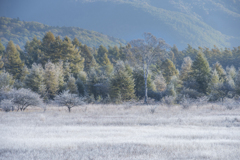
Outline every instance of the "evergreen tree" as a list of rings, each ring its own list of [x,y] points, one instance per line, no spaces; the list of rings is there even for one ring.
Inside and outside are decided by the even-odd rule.
[[[58,85],[59,90],[58,93],[61,93],[65,88],[64,74],[63,61],[59,61],[59,62],[55,64],[56,68],[56,72],[58,76],[58,81],[59,87]]]
[[[108,57],[106,53],[105,53],[103,58],[102,61],[103,59],[102,64],[106,73],[106,75],[110,75],[113,70],[113,66]]]
[[[0,41],[0,74],[2,69],[3,69],[4,63],[3,58],[2,60],[5,50],[5,48],[1,42],[1,38]]]
[[[188,56],[192,58],[192,59],[196,57],[195,56],[198,54],[198,50],[197,50],[193,48],[192,47],[189,43],[188,46],[184,51],[183,50],[185,57]]]
[[[10,87],[11,88],[12,87],[14,83],[14,78],[13,80],[12,74],[11,76],[8,72],[4,71],[0,73],[0,92],[1,90],[2,89],[6,87]],[[0,101],[1,99],[1,93],[0,95]]]
[[[5,48],[1,42],[1,38],[0,41],[0,74],[2,69],[3,69],[4,63],[3,58],[2,60],[5,50]]]
[[[1,38],[0,41],[0,56],[3,56],[5,51],[5,48],[1,42]]]
[[[234,66],[232,65],[233,66],[229,67],[227,65],[226,70],[228,78],[231,77],[231,79],[235,79],[236,74],[236,70]]]
[[[84,58],[81,57],[80,52],[72,43],[70,39],[71,38],[65,37],[63,43],[63,50],[64,60],[69,62],[71,70],[71,74],[72,73],[74,77],[77,77],[77,74],[84,69]]]
[[[119,95],[121,95],[121,100],[124,101],[130,100],[135,98],[134,92],[134,81],[133,79],[126,70],[125,66],[123,62],[117,62],[117,65],[116,63],[114,74],[112,78],[110,84],[111,82],[111,95],[110,93],[111,98],[116,100],[117,99],[119,98]]]
[[[236,92],[239,96],[240,94],[240,68],[237,73],[235,78]]]
[[[55,37],[52,32],[50,32],[50,31],[46,33],[42,40],[42,43],[40,48],[41,50],[41,62],[44,66],[51,58],[51,56],[49,56],[53,54],[51,54],[52,50],[52,45],[55,41]]]
[[[182,61],[184,57],[184,55],[181,50],[180,52],[175,44],[174,44],[172,48],[171,49],[172,53],[173,52],[176,59],[176,67],[180,68]]]
[[[174,64],[171,60],[167,59],[162,63],[161,67],[162,69],[162,73],[164,77],[166,79],[167,85],[170,81],[172,76],[177,75],[178,75],[178,72]]]
[[[48,52],[48,57],[49,59],[47,60],[51,60],[52,63],[56,63],[60,61],[58,60],[64,60],[64,59],[66,55],[63,54],[65,53],[62,53],[64,49],[65,46],[63,45],[63,41],[61,40],[59,36],[58,35],[52,43],[51,41],[50,50]]]
[[[96,59],[98,64],[101,64],[99,65],[104,66],[103,61],[104,61],[104,57],[105,53],[108,54],[108,52],[107,48],[102,45],[100,45],[97,52],[97,59]]]
[[[180,74],[180,78],[182,81],[186,81],[190,80],[190,76],[192,64],[192,61],[190,57],[185,57],[183,60],[183,62],[181,68]]]
[[[108,52],[109,58],[110,58],[112,62],[114,62],[121,59],[120,51],[118,47],[119,46],[114,45],[116,46],[112,47],[109,46]]]
[[[81,48],[82,45],[80,41],[79,43],[79,40],[75,37],[72,42],[73,45],[77,48]]]
[[[8,46],[7,44],[6,54],[4,55],[5,57],[5,61],[4,66],[7,72],[8,72],[13,75],[13,78],[16,79],[20,78],[21,72],[23,68],[24,64],[21,60],[20,58],[20,54],[19,53],[14,45],[13,41],[9,41]]]
[[[58,79],[59,75],[58,75],[56,67],[53,63],[49,61],[49,62],[45,64],[45,71],[44,78],[45,82],[48,95],[49,98],[52,99],[57,95],[59,88],[59,83]]]
[[[77,88],[79,95],[79,96],[83,97],[87,95],[86,86],[87,78],[87,74],[85,72],[81,71],[78,75],[77,81],[76,82]]]
[[[196,81],[197,85],[196,87],[199,92],[206,94],[210,78],[210,69],[209,64],[203,53],[199,52],[196,57],[193,63],[192,67],[192,71],[191,75],[194,80]]]
[[[92,67],[96,67],[97,65],[97,64],[94,57],[90,51],[87,45],[84,45],[81,50],[81,54],[84,58],[85,59],[84,64],[84,70],[85,72],[89,72]]]
[[[166,90],[167,85],[165,79],[161,73],[160,74],[156,76],[154,81],[156,88],[156,89],[158,92],[162,92]]]
[[[26,77],[24,81],[26,87],[30,89],[35,92],[40,93],[39,90],[40,86],[43,85],[44,85],[44,75],[45,73],[43,68],[40,64],[38,65],[35,63],[33,63],[28,75]]]
[[[39,63],[41,59],[42,54],[40,49],[42,41],[41,43],[40,39],[39,41],[36,36],[35,36],[31,42],[27,41],[26,45],[24,46],[25,50],[26,51],[24,51],[26,55],[25,58],[25,64],[29,67],[31,67],[33,63]]]
[[[219,76],[220,83],[221,82],[227,81],[226,80],[226,73],[222,66],[219,62],[216,62],[213,66],[213,70],[217,70],[216,71]]]
[[[138,98],[142,98],[144,96],[145,90],[145,83],[143,74],[143,70],[136,68],[133,72],[133,76],[135,87],[134,85],[135,94]],[[152,79],[151,78],[151,73],[148,77],[147,82],[147,86],[149,91],[153,91],[155,89],[153,83]]]
[[[72,76],[70,76],[68,81],[67,84],[67,88],[69,91],[69,93],[74,94],[78,94],[78,92],[75,78]]]
[[[27,66],[24,66],[21,72],[20,79],[19,78],[20,82],[23,82],[28,74],[29,74],[29,68],[28,70]]]

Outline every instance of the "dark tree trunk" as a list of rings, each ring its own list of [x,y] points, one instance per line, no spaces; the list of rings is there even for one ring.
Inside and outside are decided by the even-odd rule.
[[[69,106],[68,108],[69,114],[71,112],[71,108]]]

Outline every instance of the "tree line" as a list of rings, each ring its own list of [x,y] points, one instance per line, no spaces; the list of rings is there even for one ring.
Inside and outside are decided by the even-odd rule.
[[[46,102],[54,99],[60,95],[67,92],[84,98],[85,103],[120,103],[125,101],[145,99],[145,104],[149,98],[159,101],[163,101],[171,98],[174,103],[180,103],[187,98],[195,99],[207,96],[209,101],[223,101],[224,98],[237,98],[240,94],[240,70],[236,68],[240,67],[240,47],[231,49],[219,49],[215,45],[213,49],[203,48],[194,49],[189,45],[184,51],[179,51],[175,45],[171,47],[165,43],[164,39],[159,39],[148,33],[144,33],[144,39],[134,40],[125,46],[122,45],[105,47],[101,45],[97,48],[92,48],[82,44],[76,37],[72,40],[68,37],[62,39],[58,36],[55,37],[52,32],[47,32],[41,41],[35,37],[30,41],[25,44],[24,50],[17,46],[10,40],[6,48],[0,43],[0,89],[7,91],[14,87],[15,90],[26,89],[36,93]]]

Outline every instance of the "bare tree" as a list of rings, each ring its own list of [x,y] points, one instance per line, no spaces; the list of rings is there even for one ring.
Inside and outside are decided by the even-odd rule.
[[[18,110],[24,111],[27,107],[32,106],[41,106],[42,104],[42,99],[39,97],[41,96],[34,92],[33,93],[30,89],[26,89],[22,88],[18,90],[16,90],[14,89],[9,92],[10,98],[12,98],[12,102],[15,104],[13,105],[17,105]]]
[[[84,103],[82,98],[79,98],[77,94],[72,94],[68,92],[70,91],[65,91],[59,95],[57,95],[54,99],[56,104],[58,104],[60,106],[65,106],[67,107],[69,112],[71,112],[71,108],[74,107],[84,104]]]
[[[145,96],[144,103],[147,103],[148,92],[147,81],[149,70],[150,65],[154,63],[163,53],[166,53],[165,50],[168,46],[163,39],[159,39],[154,36],[150,33],[144,33],[144,39],[142,39],[132,40],[130,43],[132,47],[133,48],[130,48],[132,55],[138,62],[142,67],[144,73],[145,89]]]

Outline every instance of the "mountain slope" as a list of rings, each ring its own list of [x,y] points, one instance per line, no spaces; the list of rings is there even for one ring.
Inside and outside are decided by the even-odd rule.
[[[126,44],[126,41],[108,36],[94,31],[91,31],[83,29],[76,27],[53,27],[36,22],[30,22],[20,21],[17,19],[13,19],[4,17],[0,17],[0,38],[4,46],[5,45],[11,40],[16,44],[18,44],[22,49],[26,42],[32,40],[35,35],[38,39],[42,39],[46,32],[51,31],[55,36],[59,36],[62,38],[66,36],[70,37],[72,39],[75,37],[79,39],[79,41],[92,47],[98,47],[101,45],[107,46],[109,45],[113,46],[114,45],[119,45],[119,43]]]
[[[53,26],[76,26],[99,32],[116,37],[124,39],[128,41],[138,38],[142,38],[142,34],[145,32],[150,32],[156,36],[165,39],[167,43],[172,45],[175,44],[180,48],[185,48],[189,43],[194,47],[202,46],[211,47],[215,45],[219,47],[228,47],[240,45],[240,34],[239,30],[240,22],[240,0],[152,0],[57,0],[59,1],[51,0],[34,1],[24,0],[19,1],[9,0],[2,0],[0,7],[0,16],[18,17],[28,21],[36,21]],[[13,7],[14,12],[6,9],[6,8]]]

